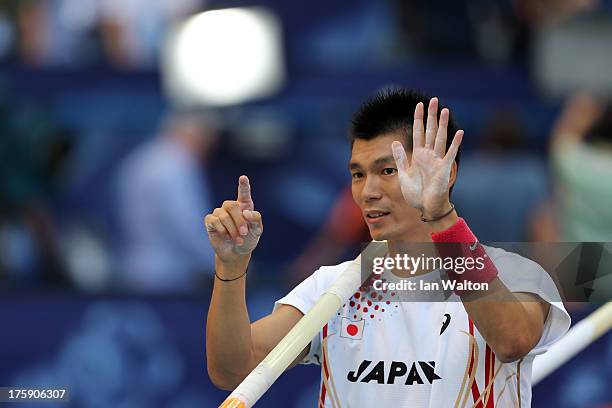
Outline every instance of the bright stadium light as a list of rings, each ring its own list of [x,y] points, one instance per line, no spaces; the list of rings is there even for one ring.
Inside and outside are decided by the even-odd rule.
[[[279,90],[285,79],[280,23],[273,13],[264,8],[258,7],[234,8],[208,11],[194,16],[182,23],[171,33],[165,46],[162,58],[162,66],[164,86],[169,96],[176,102],[183,105],[193,105],[200,104],[218,106],[236,104],[271,95]]]

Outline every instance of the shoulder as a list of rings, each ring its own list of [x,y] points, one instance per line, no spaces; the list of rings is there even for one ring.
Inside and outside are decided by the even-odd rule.
[[[328,287],[332,285],[345,269],[350,265],[351,261],[347,261],[336,265],[331,265],[321,266],[294,288],[290,293],[295,293],[300,292],[304,293],[309,292],[314,292],[317,294],[322,294]]]
[[[349,260],[335,265],[324,265],[319,268],[307,279],[311,278],[317,281],[319,287],[323,290],[330,286],[351,263],[352,261]]]
[[[535,271],[545,273],[545,272],[541,265],[531,259],[514,252],[509,251],[505,249],[491,246],[483,245],[487,254],[498,269],[510,269],[516,272],[527,271]]]
[[[352,261],[347,261],[340,264],[327,266],[322,266],[309,276],[282,298],[276,301],[274,309],[280,304],[288,304],[295,307],[304,314],[309,310],[326,290],[335,282],[338,277],[349,265]]]
[[[561,295],[551,275],[537,262],[527,257],[511,251],[500,248],[485,246],[487,254],[490,257],[498,271],[499,277],[511,292],[525,292],[537,294],[541,298],[549,303],[556,302],[561,302]]]
[[[487,254],[491,259],[498,271],[498,276],[511,292],[515,292],[524,291],[539,294],[544,288],[549,293],[551,290],[550,285],[554,285],[552,279],[541,265],[530,259],[517,253],[496,247],[485,246]]]
[[[350,260],[349,260],[335,265],[324,265],[319,268],[315,273],[323,274],[328,275],[332,275],[336,276],[338,275],[343,271],[354,261]]]

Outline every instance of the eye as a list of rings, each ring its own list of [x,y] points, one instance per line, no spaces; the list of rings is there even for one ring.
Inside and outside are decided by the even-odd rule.
[[[363,175],[361,172],[356,172],[352,173],[352,175],[353,180],[354,179],[358,179],[364,176]]]
[[[384,168],[382,171],[383,174],[386,175],[391,175],[396,173],[397,171],[397,169],[395,168]]]

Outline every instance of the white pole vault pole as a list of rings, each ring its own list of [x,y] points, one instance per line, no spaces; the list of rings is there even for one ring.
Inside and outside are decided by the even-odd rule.
[[[372,241],[365,249],[347,268],[327,290],[315,304],[264,359],[238,386],[222,404],[219,408],[251,408],[306,347],[338,310],[362,284],[361,264],[363,259],[370,260],[374,257],[384,257],[387,252],[387,246],[385,242]]]
[[[579,322],[562,338],[552,346],[545,354],[536,357],[533,364],[532,379],[533,386],[539,382],[600,337],[612,328],[612,302],[608,302]]]

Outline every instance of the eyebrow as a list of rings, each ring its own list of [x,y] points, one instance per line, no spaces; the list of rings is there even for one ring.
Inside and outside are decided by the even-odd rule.
[[[391,155],[387,155],[376,159],[372,164],[372,166],[376,166],[387,163],[391,163],[395,164],[395,160],[393,156]],[[351,161],[348,166],[350,171],[351,170],[360,169],[361,167],[358,163]]]

